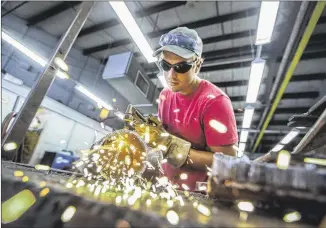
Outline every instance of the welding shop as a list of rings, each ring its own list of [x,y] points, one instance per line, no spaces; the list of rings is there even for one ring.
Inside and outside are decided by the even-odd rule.
[[[102,1],[1,1],[1,226],[10,228],[23,227],[47,228],[106,227],[122,228],[147,227],[326,227],[326,1]]]

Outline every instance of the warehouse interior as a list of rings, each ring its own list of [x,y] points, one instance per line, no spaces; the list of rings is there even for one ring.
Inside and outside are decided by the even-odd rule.
[[[197,210],[192,221],[187,221],[194,213],[189,209],[187,213],[171,202],[164,205],[164,217],[158,213],[152,215],[146,198],[147,209],[140,202],[123,205],[132,210],[121,217],[116,194],[106,199],[98,197],[91,204],[87,201],[88,193],[75,191],[74,196],[60,195],[58,186],[50,187],[52,201],[44,204],[51,208],[56,198],[60,198],[57,212],[41,211],[47,219],[32,220],[33,215],[41,209],[36,204],[15,219],[2,217],[2,225],[10,227],[33,221],[29,227],[58,227],[56,221],[60,220],[60,227],[82,226],[97,227],[103,225],[119,227],[170,226],[198,227],[203,226],[271,226],[284,227],[291,221],[299,227],[326,226],[326,189],[325,185],[326,145],[326,2],[278,1],[264,8],[265,1],[136,1],[117,2],[101,1],[92,2],[70,1],[1,1],[1,77],[2,167],[5,171],[2,182],[8,184],[2,204],[9,202],[15,183],[21,190],[40,182],[42,174],[47,181],[59,184],[60,179],[70,181],[78,175],[67,167],[82,158],[84,151],[92,148],[105,137],[125,127],[125,112],[131,103],[144,118],[152,115],[157,116],[161,90],[168,87],[161,70],[152,54],[159,46],[160,37],[176,27],[187,27],[195,30],[203,41],[203,63],[198,77],[212,83],[223,91],[231,100],[238,132],[237,157],[234,162],[245,162],[247,166],[236,171],[223,163],[230,162],[229,158],[214,157],[208,183],[211,190],[183,197]],[[306,179],[314,192],[286,195],[290,187],[273,195],[271,189],[282,189],[276,184],[259,194],[251,194],[254,190],[237,179],[241,184],[224,187],[219,181],[229,168],[232,174],[244,169],[249,173],[253,165],[261,172],[274,173],[269,163],[277,165],[276,176],[286,182],[299,177],[297,189]],[[68,222],[62,219],[67,205],[79,202],[80,212],[75,214],[77,205]],[[280,158],[292,155],[291,168],[279,168]],[[143,38],[144,48],[134,37],[131,31],[140,31]],[[21,170],[31,175],[29,181],[12,173]],[[255,63],[263,63],[261,74],[253,71]],[[117,11],[116,4],[129,12],[121,17]],[[259,35],[267,30],[271,26],[270,36],[259,39]],[[284,180],[281,171],[291,171],[291,178]],[[232,212],[228,202],[238,203],[238,209]],[[262,162],[267,168],[262,172],[254,162]],[[129,15],[133,18],[128,27],[124,22]],[[97,208],[96,200],[108,203]],[[39,165],[51,168],[43,170],[35,169]],[[243,210],[239,205],[242,201],[248,203]],[[157,210],[161,212],[163,207],[157,202]],[[87,214],[87,205],[95,210]],[[222,220],[223,216],[230,217],[230,222]],[[313,176],[299,176],[311,172]],[[220,208],[221,201],[229,201]],[[258,210],[247,209],[254,205]],[[308,157],[316,160],[303,160]],[[204,206],[205,202],[213,207]],[[63,62],[61,67],[57,59]],[[198,206],[193,206],[194,199]],[[53,67],[54,62],[59,70]],[[66,188],[68,192],[74,188]],[[107,208],[111,204],[116,206]],[[267,21],[263,22],[264,15]]]

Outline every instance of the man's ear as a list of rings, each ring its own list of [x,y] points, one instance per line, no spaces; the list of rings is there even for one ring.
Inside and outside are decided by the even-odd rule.
[[[203,62],[203,58],[199,58],[196,63],[195,73],[199,73],[199,72],[201,68],[201,66]]]

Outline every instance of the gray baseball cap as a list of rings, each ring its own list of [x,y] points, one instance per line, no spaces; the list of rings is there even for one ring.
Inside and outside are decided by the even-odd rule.
[[[163,51],[168,51],[173,53],[183,58],[187,59],[191,58],[195,55],[201,58],[203,47],[202,39],[198,36],[198,34],[195,30],[187,28],[188,27],[179,27],[177,28],[172,30],[166,34],[162,35],[159,42],[161,48],[160,48],[154,52],[153,56],[155,57],[161,53]]]

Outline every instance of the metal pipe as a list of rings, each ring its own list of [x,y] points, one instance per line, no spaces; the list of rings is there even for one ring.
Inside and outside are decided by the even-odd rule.
[[[266,130],[269,123],[281,99],[288,84],[291,79],[293,74],[296,67],[299,62],[302,55],[313,32],[316,25],[322,13],[325,6],[326,2],[317,2],[311,17],[300,42],[297,49],[295,54],[290,64],[286,73],[283,81],[278,91],[277,92],[276,97],[267,116],[260,133],[259,134],[255,144],[254,143],[253,153],[256,150],[264,134],[265,129]]]
[[[265,133],[268,134],[286,134],[292,131],[288,130],[265,130]],[[238,128],[238,132],[241,132],[239,131],[244,130],[252,133],[256,133],[260,132],[259,130],[255,129],[242,128]],[[299,131],[301,132],[299,133],[303,133],[305,134],[306,132]]]
[[[42,74],[33,88],[30,92],[23,105],[14,122],[10,128],[7,134],[2,142],[2,156],[7,159],[14,159],[16,149],[9,151],[3,150],[5,145],[8,143],[12,143],[16,144],[16,148],[18,149],[23,140],[28,129],[47,92],[54,81],[57,70],[54,66],[55,66],[54,59],[59,58],[65,60],[69,52],[81,29],[85,23],[94,5],[94,2],[83,2],[80,7],[75,17],[67,30],[63,35],[58,44],[49,62],[46,66]]]
[[[315,136],[319,133],[320,129],[326,125],[326,108],[321,115],[315,123],[308,132],[303,138],[298,145],[297,145],[292,153],[295,154],[301,153],[303,149],[312,141]]]
[[[302,2],[295,22],[291,35],[288,42],[281,62],[274,82],[269,98],[270,103],[273,99],[278,88],[279,83],[283,75],[283,73],[288,62],[290,57],[291,51],[297,38],[300,29],[302,24],[302,22],[304,19],[305,14],[308,7],[309,2],[308,1],[306,2]],[[259,122],[257,129],[261,129],[263,123],[266,118],[269,109],[268,105],[264,110],[262,117]],[[255,134],[254,138],[256,138],[257,134]],[[255,140],[252,141],[255,142]]]

